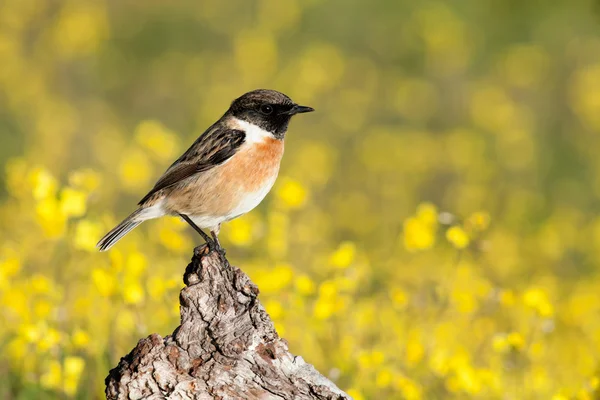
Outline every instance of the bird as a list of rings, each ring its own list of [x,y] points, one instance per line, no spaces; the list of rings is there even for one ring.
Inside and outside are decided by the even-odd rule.
[[[224,251],[218,239],[221,224],[247,213],[259,205],[272,188],[277,178],[284,150],[284,141],[290,120],[294,115],[315,111],[312,107],[298,105],[282,92],[266,89],[258,89],[246,93],[234,100],[224,115],[213,124],[166,170],[153,187],[140,201],[137,209],[104,236],[97,245],[100,251],[106,251],[132,230],[145,221],[165,216],[179,216],[201,235],[209,250]],[[211,231],[209,235],[203,229]]]

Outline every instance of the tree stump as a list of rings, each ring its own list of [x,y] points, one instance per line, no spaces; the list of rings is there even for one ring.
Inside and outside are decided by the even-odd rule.
[[[184,274],[185,287],[180,294],[181,324],[172,334],[163,338],[157,333],[139,341],[136,347],[126,356],[121,359],[117,367],[111,370],[105,381],[107,399],[351,399],[301,357],[290,354],[286,341],[279,337],[270,318],[257,298],[258,288],[240,268],[231,266],[223,255],[215,251],[209,252],[205,245],[194,250],[194,255]]]

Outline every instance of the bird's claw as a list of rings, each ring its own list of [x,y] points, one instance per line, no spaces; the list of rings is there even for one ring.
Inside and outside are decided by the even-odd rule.
[[[225,249],[223,248],[218,240],[215,240],[208,244],[210,252],[211,251],[215,250],[214,251],[218,252],[221,256],[225,257],[226,253]]]
[[[215,252],[219,253],[221,256],[225,257],[226,251],[220,244],[220,243],[217,239],[217,241],[212,240],[208,240],[203,244],[199,246],[195,249],[197,255],[198,254],[202,254],[207,255],[214,251]]]

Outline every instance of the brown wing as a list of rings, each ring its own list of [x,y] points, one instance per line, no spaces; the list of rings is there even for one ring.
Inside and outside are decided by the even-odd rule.
[[[138,204],[141,205],[147,201],[157,192],[161,190],[172,186],[196,174],[210,169],[224,162],[235,154],[246,138],[244,131],[219,126],[215,125],[209,129],[195,141],[193,145],[176,161],[172,164],[158,181],[153,188]]]

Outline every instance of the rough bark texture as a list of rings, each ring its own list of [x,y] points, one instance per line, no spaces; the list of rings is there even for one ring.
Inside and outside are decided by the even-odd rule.
[[[208,253],[205,247],[195,250],[192,261],[185,270],[184,281],[186,285],[180,294],[181,325],[170,335],[164,338],[155,334],[139,341],[136,347],[126,356],[121,359],[117,367],[111,370],[106,380],[106,395],[108,399],[337,399],[351,399],[301,357],[290,354],[286,342],[277,335],[272,322],[257,298],[258,289],[241,270],[230,265],[224,257],[215,251]]]

